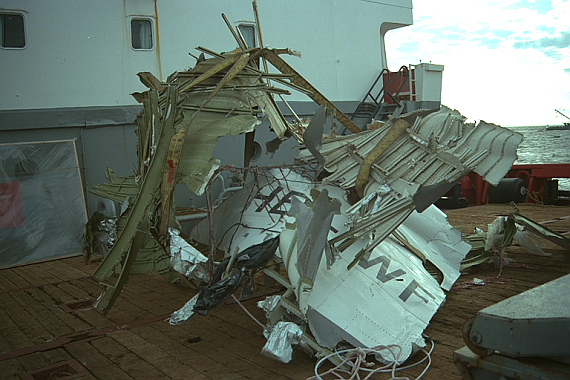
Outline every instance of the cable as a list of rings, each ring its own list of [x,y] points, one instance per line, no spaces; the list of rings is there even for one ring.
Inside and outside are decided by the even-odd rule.
[[[241,303],[233,294],[231,295],[234,300],[249,316],[260,326],[264,329],[265,329],[265,325],[264,325],[255,318]]]
[[[370,349],[362,348],[357,348],[338,351],[330,354],[320,359],[315,366],[315,375],[306,380],[324,380],[322,376],[332,375],[339,379],[351,380],[356,379],[361,380],[359,371],[369,372],[362,380],[368,380],[373,375],[377,373],[390,373],[392,379],[396,378],[396,372],[412,368],[420,365],[427,360],[428,362],[426,366],[423,370],[415,379],[418,380],[423,377],[431,365],[431,354],[434,350],[435,344],[431,338],[424,336],[431,344],[430,350],[420,349],[425,355],[422,359],[415,363],[403,367],[399,367],[399,359],[402,349],[399,345],[379,346]],[[383,350],[387,350],[392,354],[393,362],[383,366],[374,369],[370,368],[375,363],[369,363],[365,361],[366,356],[370,354],[380,354]],[[325,372],[319,374],[318,370],[324,361],[328,360],[335,355],[341,358],[342,362],[335,367]],[[346,365],[352,368],[349,372],[341,368]],[[347,379],[338,373],[351,375]],[[393,350],[393,348],[398,348],[398,355]],[[343,354],[349,354],[342,357]]]

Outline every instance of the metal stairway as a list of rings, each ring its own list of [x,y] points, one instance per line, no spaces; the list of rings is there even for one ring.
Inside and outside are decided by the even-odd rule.
[[[362,129],[374,119],[382,121],[387,119],[389,115],[397,117],[401,114],[405,106],[403,100],[410,100],[410,95],[407,93],[404,99],[401,93],[405,86],[410,80],[410,71],[407,66],[403,66],[396,72],[391,72],[387,69],[383,69],[375,80],[363,99],[351,115],[351,120]],[[383,79],[386,74],[388,78],[387,82]],[[398,88],[393,92],[393,88],[399,84]]]

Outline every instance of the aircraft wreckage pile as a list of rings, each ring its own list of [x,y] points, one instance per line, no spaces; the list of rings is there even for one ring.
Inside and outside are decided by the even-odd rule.
[[[443,108],[438,111],[419,110],[377,125],[377,129],[360,130],[279,56],[290,50],[245,49],[221,55],[199,47],[212,58],[200,60],[193,69],[175,73],[163,84],[147,72],[138,75],[150,90],[134,96],[145,106],[137,120],[139,173],[130,177],[117,177],[109,170],[109,183],[96,186],[91,192],[124,204],[124,212],[117,223],[120,234],[94,276],[108,283],[96,306],[108,312],[132,270],[154,270],[172,276],[172,267],[192,281],[203,280],[199,293],[171,317],[171,324],[181,323],[196,313],[205,315],[243,285],[245,294],[253,292],[253,276],[260,270],[287,288],[283,295],[268,297],[259,304],[267,313],[266,342],[263,352],[285,362],[291,359],[292,345],[302,344],[323,358],[340,343],[365,348],[396,345],[402,348],[398,361],[403,362],[415,349],[425,346],[423,331],[460,274],[460,266],[471,247],[447,221],[445,215],[432,204],[464,176],[474,170],[491,184],[497,184],[514,162],[522,135],[489,123],[468,124],[459,112]],[[295,165],[270,168],[226,168],[212,155],[219,136],[253,133],[264,115],[280,140],[292,135],[302,145]],[[205,194],[208,201],[208,216],[192,230],[190,244],[180,236],[174,216],[173,188],[180,181],[198,195]],[[272,96],[289,92],[272,84],[304,92],[322,106],[310,123],[288,123],[277,107]],[[244,180],[242,188],[214,209],[210,185],[222,170],[232,170]],[[352,134],[323,136],[323,128],[328,117],[345,126]],[[281,71],[277,74],[257,68],[259,57]],[[245,157],[252,148],[253,138],[246,138]],[[378,359],[388,362],[396,360],[388,352]],[[268,262],[280,264],[281,271],[268,268]],[[115,283],[109,285],[112,273],[119,274]],[[201,246],[208,246],[205,255],[196,249]]]

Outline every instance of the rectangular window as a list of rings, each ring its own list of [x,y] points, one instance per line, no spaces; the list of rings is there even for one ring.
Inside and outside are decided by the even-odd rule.
[[[9,13],[0,13],[0,19],[1,47],[6,48],[24,48],[26,44],[24,26],[24,18],[21,14]]]
[[[255,28],[253,25],[243,24],[239,24],[238,28],[246,43],[249,48],[255,47],[256,45],[256,33]]]
[[[147,19],[131,19],[131,27],[132,45],[133,49],[142,50],[148,50],[153,48],[152,25],[151,21]]]

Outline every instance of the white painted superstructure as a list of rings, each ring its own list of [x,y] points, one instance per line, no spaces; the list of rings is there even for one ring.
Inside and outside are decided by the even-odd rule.
[[[0,47],[0,81],[3,89],[0,93],[0,110],[14,110],[101,106],[120,106],[137,104],[129,93],[145,90],[135,73],[149,70],[161,80],[171,73],[195,65],[195,60],[187,53],[200,54],[194,48],[199,45],[218,52],[235,49],[237,45],[220,15],[224,12],[232,25],[255,25],[251,0],[223,1],[153,0],[86,0],[80,1],[58,0],[43,1],[31,0],[3,0],[0,13],[20,15],[24,18],[25,44],[23,48]],[[290,1],[258,0],[264,44],[269,47],[293,49],[302,53],[302,58],[292,57],[286,58],[307,80],[333,101],[360,101],[371,83],[386,65],[383,37],[387,30],[412,24],[412,0],[363,1],[359,0],[294,0]],[[152,47],[148,49],[133,49],[131,20],[142,20],[150,26]],[[289,100],[307,100],[301,94],[291,96]]]
[[[75,139],[89,213],[96,209],[99,198],[86,191],[93,186],[106,181],[104,172],[108,166],[118,175],[132,174],[137,168],[135,118],[142,108],[130,94],[146,90],[136,74],[147,70],[163,81],[173,72],[193,67],[200,52],[194,48],[201,46],[218,53],[235,49],[237,45],[222,17],[223,12],[233,28],[240,27],[247,42],[259,46],[252,0],[75,0],[2,0],[0,6],[0,143],[13,143]],[[340,109],[349,115],[354,112],[374,81],[387,66],[384,38],[386,31],[412,24],[412,0],[256,0],[264,46],[271,48],[289,48],[301,53],[301,57],[281,55],[291,66]],[[264,150],[255,165],[290,163],[295,153],[293,140],[284,141],[277,153],[269,153],[264,147],[275,137],[268,127],[258,128],[256,139]],[[311,117],[318,106],[305,95],[293,92],[286,99],[300,117]],[[228,164],[242,161],[243,153],[234,142],[220,138],[216,156]],[[179,205],[193,204],[192,196],[178,196]]]

